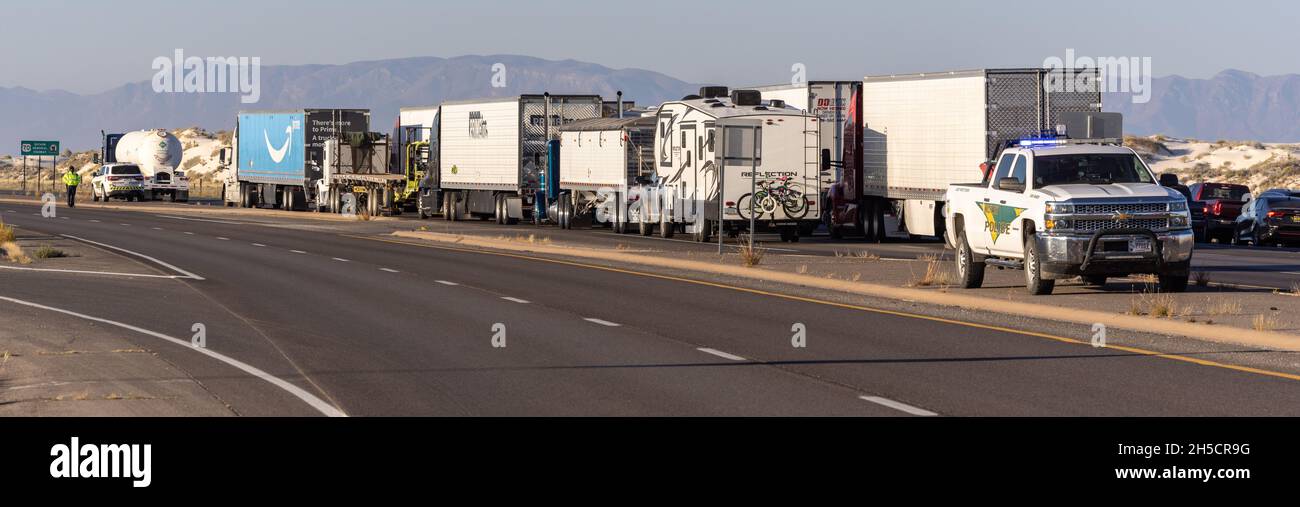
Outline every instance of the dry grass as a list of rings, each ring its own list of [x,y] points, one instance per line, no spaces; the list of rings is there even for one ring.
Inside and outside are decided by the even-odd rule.
[[[65,252],[47,245],[43,245],[36,250],[33,254],[33,257],[40,259],[63,258],[70,256]]]
[[[797,266],[796,271],[799,274],[807,274],[808,272],[808,265],[804,264],[802,265]]]
[[[760,264],[764,256],[765,251],[761,249],[759,244],[755,242],[752,246],[747,235],[740,235],[738,251],[742,264],[746,267],[753,267]]]
[[[1262,314],[1260,315],[1256,315],[1252,321],[1252,329],[1259,331],[1273,331],[1281,328],[1281,322],[1276,317],[1269,315]]]
[[[31,258],[26,255],[18,244],[13,242],[6,242],[0,245],[0,250],[4,250],[5,256],[9,261],[21,264],[28,264],[32,262]]]
[[[835,255],[838,258],[846,258],[867,261],[876,261],[882,258],[869,250],[865,250],[845,252],[836,250]]]
[[[13,228],[3,223],[3,221],[0,221],[0,243],[4,243],[13,242],[15,239],[15,234]]]
[[[372,217],[369,212],[368,206],[360,206],[360,208],[355,215],[355,219],[358,221],[371,221]]]
[[[1127,314],[1139,316],[1143,315],[1155,318],[1171,318],[1179,315],[1179,307],[1176,299],[1173,294],[1165,293],[1142,292],[1130,299]]]
[[[1229,297],[1211,297],[1207,302],[1207,314],[1213,316],[1220,316],[1241,315],[1243,308],[1239,300]]]
[[[919,279],[913,274],[912,279],[909,285],[913,287],[926,287],[937,286],[945,288],[953,284],[955,279],[951,272],[947,270],[943,263],[939,261],[938,256],[931,254],[926,254],[917,259],[927,263],[924,275]]]

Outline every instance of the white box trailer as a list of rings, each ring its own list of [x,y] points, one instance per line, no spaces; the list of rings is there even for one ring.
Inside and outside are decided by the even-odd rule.
[[[513,223],[526,217],[534,217],[532,209],[540,187],[541,174],[547,170],[547,143],[559,137],[559,127],[579,120],[602,117],[602,98],[598,95],[561,95],[542,94],[488,99],[446,102],[441,105],[439,128],[439,183],[444,196],[444,216],[451,220],[473,217],[496,219],[498,223]]]
[[[1061,70],[1031,69],[997,69],[865,77],[863,84],[863,162],[861,196],[854,214],[855,228],[874,241],[886,236],[885,216],[897,218],[899,232],[925,236],[943,235],[943,198],[949,184],[979,182],[984,176],[980,165],[994,158],[1006,142],[1036,136],[1056,129],[1063,112],[1100,112],[1101,102],[1096,70],[1064,76]],[[1044,83],[1063,83],[1062,76],[1084,83],[1091,81],[1092,86],[1071,86],[1058,90]]]
[[[772,107],[762,102],[759,91],[737,90],[728,96],[726,87],[704,87],[699,97],[663,103],[656,112],[655,160],[656,182],[633,189],[627,219],[638,226],[642,235],[651,235],[656,227],[662,237],[671,237],[679,228],[698,241],[706,241],[713,232],[734,234],[749,228],[752,213],[755,224],[765,230],[778,229],[784,241],[797,241],[800,225],[818,222],[819,196],[821,192],[817,118],[791,107]]]
[[[583,120],[561,127],[559,166],[559,198],[548,216],[554,216],[561,228],[572,228],[575,223],[607,224],[620,234],[626,231],[627,217],[619,217],[627,208],[630,189],[649,182],[655,174],[654,157],[654,134],[657,120],[653,115],[627,118],[606,118]]]

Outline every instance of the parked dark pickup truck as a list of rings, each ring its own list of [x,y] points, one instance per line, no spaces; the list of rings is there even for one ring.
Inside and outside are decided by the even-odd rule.
[[[1203,202],[1206,222],[1206,240],[1217,239],[1219,243],[1226,244],[1231,242],[1234,232],[1234,225],[1241,212],[1245,196],[1250,193],[1250,189],[1244,185],[1221,183],[1198,183],[1190,186],[1192,200]]]

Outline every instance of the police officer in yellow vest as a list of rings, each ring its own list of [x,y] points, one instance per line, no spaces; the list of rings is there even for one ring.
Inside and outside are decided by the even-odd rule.
[[[67,203],[70,208],[75,206],[75,197],[77,188],[81,181],[81,176],[76,172],[72,166],[69,166],[67,171],[63,176],[63,181],[66,187],[67,193]]]

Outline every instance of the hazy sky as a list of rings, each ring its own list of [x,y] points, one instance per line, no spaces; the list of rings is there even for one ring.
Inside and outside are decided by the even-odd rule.
[[[760,83],[788,81],[792,63],[805,64],[809,79],[859,78],[864,74],[1041,65],[1048,56],[1063,57],[1067,47],[1084,56],[1151,56],[1154,74],[1208,77],[1228,67],[1263,74],[1299,73],[1300,2],[1249,0],[1039,2],[927,0],[864,1],[787,0],[601,1],[573,0],[339,1],[215,0],[201,1],[105,1],[43,0],[4,3],[0,33],[0,85],[94,93],[152,76],[151,61],[182,47],[188,56],[260,56],[264,65],[347,62],[397,57],[503,53],[588,61],[616,68],[644,68],[692,82]]]

